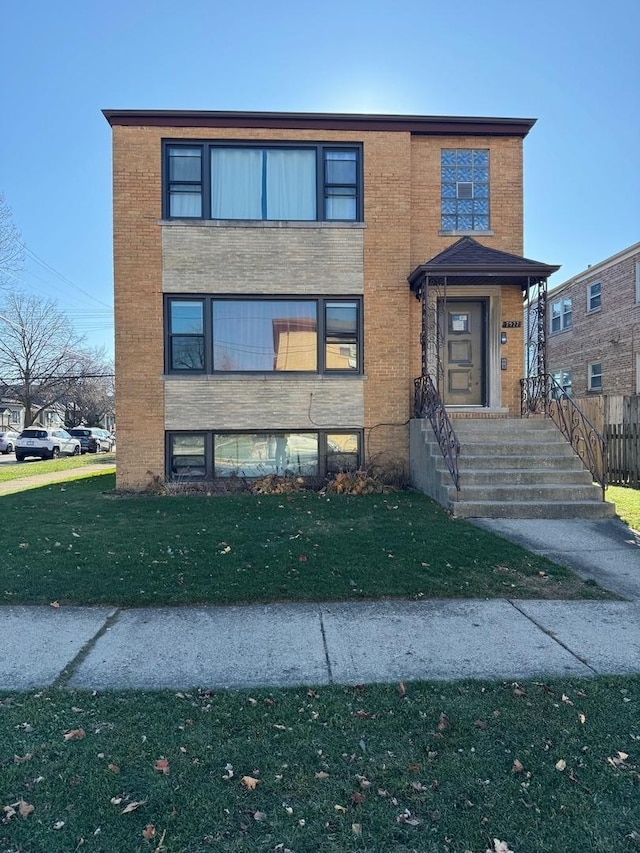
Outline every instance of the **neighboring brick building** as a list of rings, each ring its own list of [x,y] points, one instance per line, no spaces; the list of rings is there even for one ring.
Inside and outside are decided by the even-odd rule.
[[[382,453],[408,461],[415,378],[425,369],[435,376],[446,404],[460,415],[519,416],[523,360],[522,299],[529,282],[542,280],[556,269],[520,257],[523,246],[522,142],[535,121],[530,119],[104,110],[113,131],[116,388],[118,407],[118,487],[140,489],[154,479],[195,479],[239,473],[249,476],[282,471],[322,475]],[[435,338],[428,340],[429,311],[437,317]],[[427,363],[431,348],[439,368]]]
[[[640,393],[640,243],[636,243],[601,262],[591,266],[548,293],[548,331],[547,358],[549,371],[557,382],[573,397],[582,397],[588,394],[631,395]]]

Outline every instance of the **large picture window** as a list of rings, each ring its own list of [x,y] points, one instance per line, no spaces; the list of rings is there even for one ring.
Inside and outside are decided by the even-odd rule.
[[[164,214],[167,218],[251,221],[256,220],[293,221],[361,221],[362,214],[361,147],[357,146],[338,147],[333,145],[311,144],[306,146],[280,145],[259,146],[222,143],[167,143],[165,147]]]
[[[359,467],[361,452],[361,433],[337,430],[330,432],[323,431],[225,432],[176,432],[167,434],[167,479],[172,480],[187,480],[191,481],[238,476],[252,478],[270,475],[314,477],[355,470]]]
[[[362,372],[362,336],[361,303],[360,298],[340,299],[321,297],[310,299],[251,299],[208,297],[166,297],[166,370],[170,373],[201,372],[215,373],[234,372],[284,373],[294,372],[358,374]]]

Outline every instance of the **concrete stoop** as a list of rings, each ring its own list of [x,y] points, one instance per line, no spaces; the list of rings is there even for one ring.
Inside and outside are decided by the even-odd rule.
[[[455,418],[453,426],[461,446],[458,462],[461,491],[456,490],[428,420],[412,422],[412,454],[422,441],[424,450],[415,461],[430,468],[429,473],[421,477],[412,458],[412,475],[416,486],[453,512],[454,517],[475,518],[567,519],[571,518],[592,519],[607,518],[615,515],[615,506],[602,500],[602,493],[570,446],[550,419],[471,419]]]

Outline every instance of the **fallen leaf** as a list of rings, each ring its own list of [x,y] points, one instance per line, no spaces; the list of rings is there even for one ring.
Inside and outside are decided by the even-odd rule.
[[[116,774],[120,773],[120,769],[119,766],[113,763],[109,763],[111,764],[108,764],[108,769],[115,774]]]
[[[495,838],[493,840],[494,845],[493,850],[487,849],[485,853],[515,853],[509,848],[508,843]]]
[[[147,799],[140,801],[133,801],[127,804],[121,813],[123,814],[130,813],[147,803]]]
[[[573,705],[573,703],[570,699],[566,694],[562,694],[562,702],[568,705]]]
[[[50,606],[54,608],[60,608],[60,604],[57,600],[50,603]]]
[[[352,830],[353,834],[357,836],[361,836],[362,834],[362,825],[359,823],[352,823]]]
[[[265,820],[267,816],[266,813],[259,811],[255,811],[253,814],[253,819],[256,821],[260,822]]]
[[[315,774],[315,778],[320,779],[324,779],[329,778],[329,774],[324,771],[320,771],[316,773]]]
[[[334,806],[334,810],[339,813],[345,813],[347,812],[347,808],[341,805],[337,804],[335,805]]]
[[[156,832],[155,826],[152,824],[148,824],[142,831],[142,835],[145,840],[150,840],[155,836]]]
[[[302,554],[300,554],[298,558],[299,562],[305,562],[309,559],[308,558],[306,555]]]
[[[64,740],[66,741],[79,740],[85,738],[85,732],[83,728],[74,729],[68,730],[64,733]]]
[[[527,694],[525,689],[520,687],[520,685],[516,683],[514,683],[513,688],[513,694],[518,697],[525,697]],[[503,842],[498,842],[501,843]]]
[[[22,764],[32,759],[32,753],[27,753],[23,756],[19,756],[15,754],[13,760],[15,764]]]
[[[154,770],[163,773],[164,775],[168,775],[170,771],[169,763],[167,759],[161,758],[154,761]]]
[[[365,795],[359,792],[353,792],[350,797],[350,801],[352,805],[358,805],[364,802],[366,798]]]
[[[487,723],[486,721],[481,719],[477,719],[474,723],[475,727],[481,730],[485,730],[487,727]]]
[[[423,792],[429,789],[421,783],[417,781],[412,781],[410,784],[413,789],[418,792]]]
[[[415,827],[420,825],[424,822],[419,818],[413,816],[409,810],[405,809],[403,812],[396,816],[396,822]]]
[[[579,713],[578,716],[579,722],[584,725],[586,721],[586,717],[583,713]]]
[[[555,767],[558,771],[564,771],[566,767],[566,761],[563,759],[561,759],[556,762]]]
[[[33,805],[21,799],[17,804],[18,809],[18,813],[24,820],[36,809]]]
[[[516,758],[513,763],[511,770],[511,772],[515,774],[523,771],[524,767],[520,761]]]
[[[398,685],[398,691],[400,695],[401,696],[405,696],[407,691],[404,682],[400,681]]]
[[[241,777],[240,781],[246,788],[250,790],[254,790],[259,783],[259,779],[246,775]]]
[[[437,728],[439,732],[443,732],[449,729],[451,725],[449,717],[443,712],[441,712],[439,718]]]
[[[65,822],[60,820],[54,824],[52,828],[55,830],[59,830],[63,828],[65,824]]]
[[[628,753],[623,752],[619,751],[617,753],[618,758],[622,761],[626,761],[629,757]]]

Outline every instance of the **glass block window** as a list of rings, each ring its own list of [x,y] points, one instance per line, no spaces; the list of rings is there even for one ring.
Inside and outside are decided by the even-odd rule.
[[[601,308],[601,283],[598,282],[588,285],[587,294],[587,311],[594,311]]]
[[[446,231],[489,231],[489,149],[442,149],[441,154],[441,230]]]

